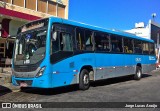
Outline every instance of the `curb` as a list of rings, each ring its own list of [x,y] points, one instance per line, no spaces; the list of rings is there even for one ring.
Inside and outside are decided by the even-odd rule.
[[[20,87],[18,86],[13,86],[11,82],[11,74],[9,73],[0,73],[0,94],[3,93],[9,92],[13,92],[17,90],[20,90]]]
[[[152,73],[159,72],[160,70],[160,68],[157,69],[152,71],[150,72]]]
[[[8,83],[11,83],[12,82],[11,78],[11,74],[4,73],[0,73],[0,85],[4,85]]]
[[[14,92],[21,90],[19,89],[21,88],[17,86],[17,87],[12,85],[11,83],[7,83],[9,84],[1,85],[0,86],[0,93]]]

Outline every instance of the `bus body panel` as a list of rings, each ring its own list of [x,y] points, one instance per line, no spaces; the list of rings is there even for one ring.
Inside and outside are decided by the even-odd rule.
[[[79,75],[81,71],[84,66],[91,66],[93,69],[94,74],[93,77],[93,81],[98,80],[128,75],[135,74],[137,64],[141,64],[142,68],[142,73],[146,73],[151,71],[155,69],[156,56],[152,55],[139,55],[133,54],[115,53],[107,52],[99,53],[101,52],[92,51],[92,53],[83,51],[78,53],[73,53],[73,55],[69,57],[62,60],[57,61],[56,63],[52,64],[50,60],[55,58],[51,58],[50,55],[51,54],[50,49],[51,43],[50,45],[51,37],[50,39],[51,34],[52,26],[55,23],[65,24],[70,25],[87,28],[91,30],[95,30],[112,34],[115,34],[135,39],[143,40],[152,43],[154,41],[141,38],[137,38],[139,37],[133,35],[115,31],[103,29],[98,27],[94,27],[89,25],[83,24],[78,23],[67,20],[51,17],[49,18],[48,33],[47,31],[46,50],[45,57],[39,67],[39,68],[46,67],[44,72],[42,76],[38,77],[15,77],[13,73],[12,77],[12,81],[13,85],[20,85],[20,82],[26,82],[28,85],[28,87],[50,88],[52,88],[57,87],[74,84],[78,84],[79,82]],[[14,69],[14,65],[12,65],[13,71]]]
[[[41,76],[43,77],[35,78],[37,77],[31,78],[17,78],[14,76],[12,76],[12,84],[16,86],[21,86],[21,83],[25,83],[28,85],[24,86],[22,84],[22,87],[31,87],[46,88],[51,88],[52,86],[50,76],[46,75]]]
[[[46,70],[44,74],[42,77],[34,78],[17,78],[13,77],[12,81],[14,85],[17,85],[15,81],[21,80],[22,81],[33,81],[33,84],[32,82],[31,87],[39,87],[48,88],[53,87],[51,88],[58,87],[68,85],[75,84],[79,83],[79,75],[82,67],[87,65],[91,65],[95,70],[94,75],[94,80],[98,80],[110,78],[114,77],[118,77],[128,75],[134,74],[136,70],[136,66],[138,63],[142,64],[142,69],[143,73],[149,72],[153,70],[155,67],[155,60],[154,56],[145,56],[137,55],[111,54],[108,53],[104,54],[96,53],[98,54],[93,53],[90,53],[86,54],[82,54],[76,55],[72,57],[68,58],[58,62],[55,64],[49,66],[50,68],[47,72]],[[94,58],[95,56],[95,60]]]
[[[95,55],[96,61],[96,72],[95,76],[96,80],[104,79],[109,78],[123,76],[128,75],[135,74],[136,70],[137,63],[142,65],[142,73],[147,73],[155,69],[155,60],[156,60],[155,56],[141,55],[123,54],[113,54],[107,53],[105,54],[97,54]],[[150,59],[151,58],[153,59]]]
[[[87,54],[82,54],[74,55],[74,56],[63,60],[52,65],[51,66],[51,72],[53,73],[52,76],[52,81],[53,79],[52,83],[53,87],[55,87],[67,85],[79,83],[79,74],[81,70],[82,67],[87,65],[91,65],[93,68],[95,63],[94,57],[94,53],[89,53]]]

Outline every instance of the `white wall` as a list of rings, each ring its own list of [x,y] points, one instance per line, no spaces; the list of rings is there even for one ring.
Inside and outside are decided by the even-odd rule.
[[[26,23],[26,22],[21,21],[11,20],[9,24],[9,35],[10,35],[13,36],[11,35],[16,35],[19,27]]]
[[[150,33],[149,27],[144,27],[146,28],[137,28],[129,30],[127,30],[125,31],[136,35],[137,36],[144,37],[142,38],[150,39],[150,35],[149,37]]]

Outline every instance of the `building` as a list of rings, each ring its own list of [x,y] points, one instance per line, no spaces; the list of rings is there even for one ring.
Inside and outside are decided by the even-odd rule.
[[[9,49],[5,47],[7,47],[6,42],[6,38],[9,36],[14,36],[17,34],[18,28],[19,27],[26,23],[30,21],[36,20],[41,18],[45,18],[51,16],[53,16],[68,19],[68,12],[69,0],[0,0],[0,66],[2,62],[1,61],[2,58],[7,58],[7,57],[11,58],[12,56],[13,44],[14,40],[7,40],[10,42],[8,46],[9,46]]]
[[[63,18],[68,19],[68,0],[0,0],[0,36],[2,37],[6,37],[9,35],[16,35],[18,27],[27,22],[38,19],[43,18],[49,17],[50,16],[54,16]]]
[[[151,39],[155,41],[157,47],[159,47],[160,39],[159,38],[160,28],[160,24],[157,23],[151,20],[149,20],[149,23],[145,26],[144,22],[135,23],[135,28],[134,28],[130,30],[126,30],[126,32],[134,34],[137,36],[142,37],[147,39]]]
[[[145,28],[144,22],[138,22],[140,23],[135,23],[135,28],[134,28],[130,30],[127,30],[125,31],[136,35],[144,38],[150,39],[150,35],[149,37],[150,33],[149,29],[150,29],[148,24]]]
[[[157,64],[158,65],[160,66],[160,24],[159,24],[152,20],[149,20],[148,24],[145,26],[146,25],[142,22],[138,23],[135,23],[135,28],[134,28],[130,30],[126,30],[126,32],[128,32],[144,38],[150,39],[154,40],[156,48]]]

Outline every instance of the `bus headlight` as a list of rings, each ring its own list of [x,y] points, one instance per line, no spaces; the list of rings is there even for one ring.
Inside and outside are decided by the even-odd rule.
[[[42,67],[37,74],[36,77],[38,77],[42,76],[44,71],[46,67]]]

